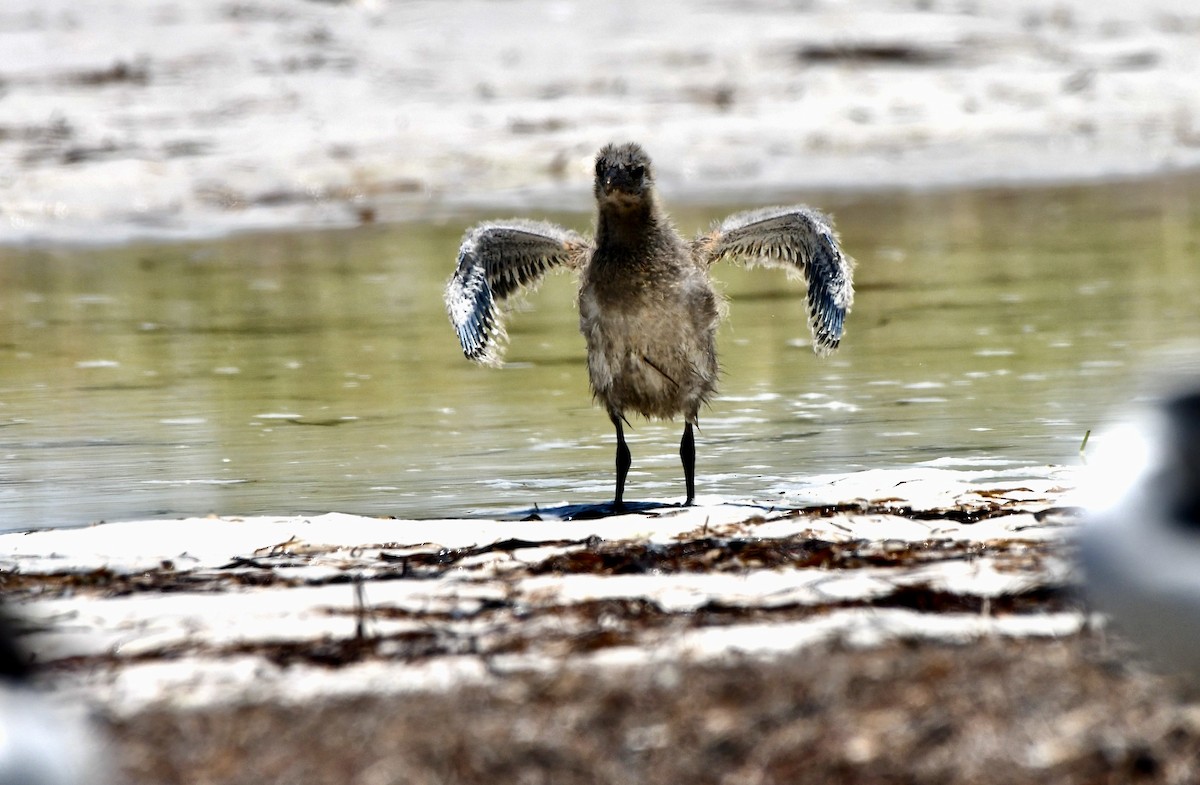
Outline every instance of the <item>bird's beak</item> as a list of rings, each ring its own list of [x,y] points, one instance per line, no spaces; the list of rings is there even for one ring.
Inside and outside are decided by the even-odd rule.
[[[602,179],[602,186],[605,194],[611,194],[615,191],[632,194],[637,192],[636,184],[627,172],[617,167],[613,167],[605,172]]]

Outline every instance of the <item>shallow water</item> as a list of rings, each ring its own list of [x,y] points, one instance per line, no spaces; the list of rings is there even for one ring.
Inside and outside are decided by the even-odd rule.
[[[509,319],[511,343],[504,370],[475,367],[463,359],[441,308],[441,290],[463,229],[482,215],[431,225],[368,226],[356,230],[233,237],[212,242],[81,249],[0,249],[0,530],[155,516],[339,511],[410,517],[462,516],[606,500],[612,492],[613,434],[605,416],[590,403],[570,276],[554,276]],[[810,351],[800,288],[775,271],[717,270],[732,303],[720,337],[724,374],[722,394],[702,417],[697,449],[700,495],[768,500],[801,492],[814,476],[872,468],[938,466],[1009,471],[1077,460],[1081,439],[1133,393],[1150,351],[1200,331],[1200,180],[1178,179],[1072,188],[803,197],[834,212],[846,247],[858,260],[858,296],[841,351],[822,361]],[[635,459],[628,486],[631,499],[676,499],[682,495],[677,425],[635,421],[629,438]],[[741,205],[676,209],[677,224],[689,234]],[[586,231],[589,215],[550,216]]]

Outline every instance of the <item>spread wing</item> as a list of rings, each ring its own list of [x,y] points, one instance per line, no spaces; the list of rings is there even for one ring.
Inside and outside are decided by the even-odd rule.
[[[699,258],[709,264],[722,260],[738,261],[751,266],[762,265],[781,267],[791,274],[802,274],[807,284],[807,311],[816,353],[824,356],[837,348],[843,333],[844,321],[853,301],[853,261],[843,253],[829,218],[817,211],[804,206],[766,208],[734,214],[724,220],[716,230],[697,239],[693,247]]]
[[[446,287],[444,297],[447,311],[466,357],[482,364],[499,365],[502,344],[506,336],[499,306],[509,297],[523,289],[536,286],[550,269],[563,266],[577,268],[590,245],[587,239],[577,233],[549,223],[518,220],[480,224],[466,232],[460,247],[457,268]]]

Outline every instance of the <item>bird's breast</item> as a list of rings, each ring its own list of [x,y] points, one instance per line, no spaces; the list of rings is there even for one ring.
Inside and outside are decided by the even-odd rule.
[[[690,418],[715,388],[717,369],[715,333],[719,317],[718,301],[706,278],[682,276],[650,282],[643,287],[613,287],[610,281],[584,282],[579,298],[580,328],[587,342],[589,375],[594,393],[613,411],[634,410],[651,417],[671,417],[681,413]]]

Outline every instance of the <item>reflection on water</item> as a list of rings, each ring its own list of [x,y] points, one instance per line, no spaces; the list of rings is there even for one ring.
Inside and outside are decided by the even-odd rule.
[[[423,518],[605,500],[611,495],[613,434],[605,416],[591,406],[569,276],[555,276],[510,319],[509,365],[500,371],[474,367],[460,356],[440,299],[466,219],[443,225],[371,227],[353,231],[242,237],[197,244],[65,250],[0,250],[0,530],[152,516],[341,511]],[[1084,433],[1134,389],[1139,363],[1154,346],[1197,334],[1200,282],[1200,182],[1178,179],[1146,184],[1067,189],[809,198],[835,212],[845,245],[859,260],[857,301],[841,351],[825,361],[812,356],[798,288],[773,270],[717,270],[733,303],[720,338],[725,375],[722,395],[703,416],[697,448],[700,495],[768,499],[816,474],[937,461],[938,465],[1009,468],[1072,460]],[[629,494],[633,499],[682,497],[677,451],[680,425],[634,421]],[[677,223],[690,233],[738,206],[676,210]],[[587,230],[590,217],[570,214],[556,219]]]

